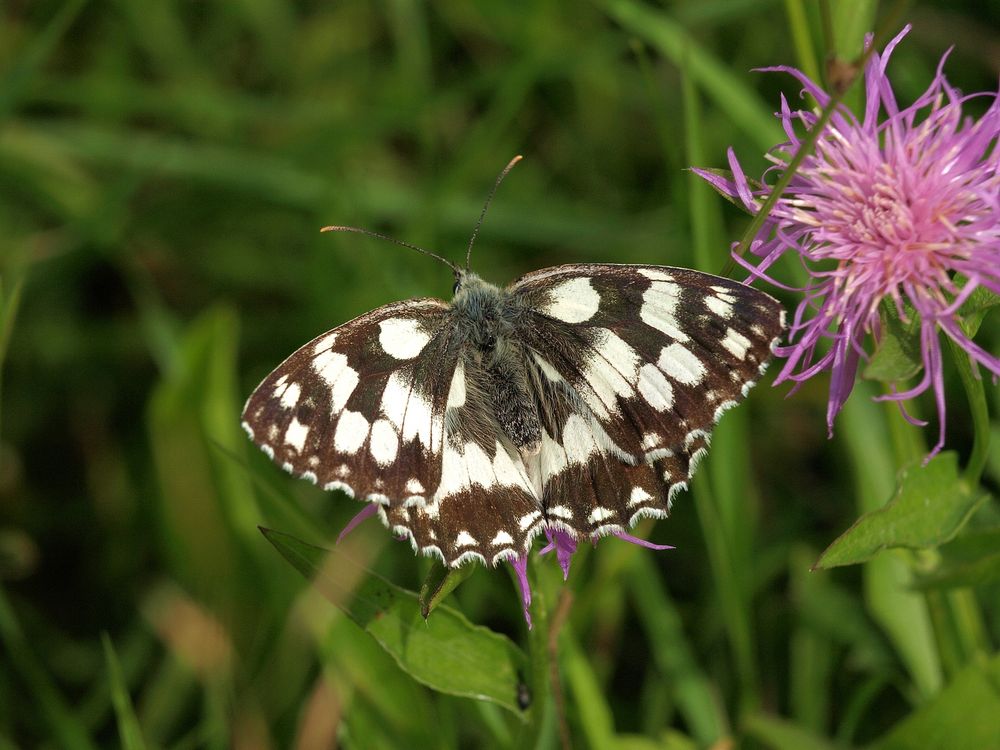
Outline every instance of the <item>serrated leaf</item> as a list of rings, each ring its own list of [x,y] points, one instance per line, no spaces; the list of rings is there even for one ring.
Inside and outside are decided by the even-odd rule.
[[[906,310],[911,319],[909,324],[901,320],[895,304],[888,300],[881,306],[881,331],[879,344],[863,372],[863,378],[885,382],[896,382],[908,379],[920,371],[923,365],[920,354],[919,327],[916,311]]]
[[[970,490],[959,478],[957,454],[950,451],[938,455],[924,466],[917,464],[904,469],[900,474],[895,494],[886,505],[861,517],[825,550],[815,567],[828,568],[865,562],[884,549],[901,547],[919,549],[936,547],[952,539],[975,511],[989,497],[985,493]]]
[[[957,674],[946,688],[899,723],[877,742],[870,746],[870,750],[977,750],[1000,747],[1000,655],[995,655],[983,663],[971,664]]]
[[[475,571],[475,566],[465,565],[458,568],[448,568],[435,559],[422,584],[419,599],[421,614],[426,621],[430,614],[446,597]]]
[[[433,617],[424,620],[417,595],[371,574],[350,594],[330,575],[330,563],[336,564],[336,553],[308,544],[289,535],[262,528],[262,533],[291,564],[389,653],[403,670],[417,681],[439,692],[491,702],[524,717],[517,701],[520,674],[526,672],[527,660],[522,651],[507,638],[484,627],[472,625],[461,613],[444,605],[437,606]]]

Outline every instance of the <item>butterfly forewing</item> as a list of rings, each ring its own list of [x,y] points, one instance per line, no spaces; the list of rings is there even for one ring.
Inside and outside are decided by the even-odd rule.
[[[342,489],[355,496],[385,502],[432,493],[440,481],[444,427],[443,414],[459,348],[452,339],[448,306],[439,300],[421,299],[384,306],[320,336],[299,349],[273,371],[251,395],[243,411],[243,426],[263,450],[288,471],[330,489]]]
[[[781,305],[764,293],[726,279],[684,269],[649,266],[589,265],[560,266],[530,274],[509,287],[534,313],[526,318],[521,335],[557,403],[550,408],[558,417],[547,429],[537,468],[543,488],[543,504],[550,520],[584,533],[603,533],[627,526],[643,515],[666,515],[672,495],[685,485],[697,462],[707,448],[710,432],[721,413],[741,399],[757,379],[784,324]]]

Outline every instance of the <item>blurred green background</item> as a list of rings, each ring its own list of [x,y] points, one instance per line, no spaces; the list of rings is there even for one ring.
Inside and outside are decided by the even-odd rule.
[[[579,261],[662,263],[719,271],[748,220],[684,170],[691,164],[722,167],[730,144],[753,175],[765,167],[763,152],[782,138],[773,115],[780,91],[798,93],[789,78],[750,69],[788,63],[819,76],[826,51],[819,4],[799,0],[526,2],[69,0],[0,3],[0,352],[3,370],[0,433],[0,747],[464,747],[520,745],[522,718],[488,703],[438,694],[412,680],[367,634],[310,589],[256,530],[264,524],[328,546],[359,505],[286,476],[248,443],[237,423],[243,399],[269,370],[308,339],[377,305],[412,296],[449,296],[451,273],[420,255],[355,235],[319,235],[323,224],[351,224],[379,230],[458,260],[495,175],[516,152],[526,156],[498,192],[472,258],[476,271],[499,284],[546,265]],[[568,585],[575,599],[557,643],[567,729],[579,747],[991,747],[998,682],[970,682],[966,666],[987,659],[1000,635],[1000,594],[995,577],[961,595],[976,638],[969,649],[949,652],[931,596],[910,589],[914,559],[894,551],[864,566],[810,573],[818,554],[859,515],[889,499],[895,472],[885,409],[855,396],[828,442],[824,425],[826,382],[817,379],[792,398],[765,384],[723,422],[694,490],[678,498],[672,518],[637,532],[678,549],[657,553],[610,540],[577,556]],[[946,74],[963,91],[995,90],[1000,67],[1000,5],[974,2],[870,3],[845,0],[828,6],[840,56],[857,55],[865,30],[914,23],[890,68],[900,100],[910,102],[929,82],[941,53],[955,44]],[[370,521],[347,541],[336,576],[344,593],[373,571],[415,590],[429,565]],[[449,600],[470,619],[527,644],[517,593],[506,570],[479,569]],[[957,379],[949,371],[949,446],[967,453],[970,432]],[[537,745],[558,746],[558,719],[550,705]],[[559,595],[555,561],[547,561],[541,589]],[[981,333],[984,347],[997,351],[996,324]],[[995,486],[1000,464],[994,448],[987,479]]]

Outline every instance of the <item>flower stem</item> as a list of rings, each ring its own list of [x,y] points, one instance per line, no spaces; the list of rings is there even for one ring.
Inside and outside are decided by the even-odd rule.
[[[527,574],[531,585],[532,595],[529,611],[531,616],[532,627],[528,632],[528,652],[530,668],[529,680],[531,693],[531,701],[526,736],[527,742],[518,743],[520,747],[534,748],[546,746],[545,736],[552,731],[550,701],[550,676],[552,667],[550,662],[549,635],[548,592],[538,573],[538,555],[528,555]]]
[[[973,447],[962,477],[972,491],[978,486],[987,463],[991,433],[987,402],[982,380],[973,370],[974,365],[970,357],[952,339],[948,338],[949,346],[952,353],[968,400],[973,422]]]
[[[827,104],[821,111],[815,123],[809,129],[796,152],[765,199],[760,208],[754,215],[734,252],[735,255],[742,256],[748,252],[754,239],[762,228],[770,213],[793,178],[804,159],[810,154],[829,121],[847,93],[863,72],[869,59],[880,46],[886,26],[884,21],[866,50],[852,64],[854,73],[842,86],[834,89]],[[902,0],[897,0],[889,16],[894,19],[903,6]],[[735,261],[731,258],[722,275],[730,276],[735,268]],[[829,11],[827,7],[827,21]]]

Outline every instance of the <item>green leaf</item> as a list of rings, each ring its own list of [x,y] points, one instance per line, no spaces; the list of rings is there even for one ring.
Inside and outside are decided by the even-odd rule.
[[[307,544],[289,535],[262,528],[262,533],[297,570],[312,581],[321,592],[381,645],[405,672],[419,682],[439,692],[491,702],[522,716],[517,700],[520,674],[526,673],[527,661],[522,651],[506,637],[470,623],[460,612],[443,605],[437,606],[434,616],[424,621],[417,595],[394,585],[376,575],[370,575],[352,592],[347,592],[330,574],[332,564],[337,564],[337,555],[327,550]]]
[[[896,382],[910,378],[920,371],[922,364],[919,336],[919,323],[916,311],[908,308],[906,312],[912,322],[906,323],[901,320],[895,305],[892,301],[886,301],[881,307],[882,330],[878,348],[869,361],[863,372],[863,378],[885,382]]]
[[[766,747],[781,750],[834,750],[842,746],[816,735],[808,730],[788,720],[761,713],[757,713],[748,715],[744,723],[745,732],[756,739]]]
[[[471,565],[465,565],[458,568],[450,568],[435,560],[422,585],[419,595],[419,600],[422,617],[426,620],[430,614],[446,597],[475,571],[476,567]]]
[[[48,730],[54,745],[69,750],[92,750],[96,748],[86,726],[82,723],[58,689],[49,674],[47,667],[35,653],[32,642],[20,625],[1,585],[0,588],[0,651],[3,655],[3,668],[10,664],[10,672],[19,678]]]
[[[978,560],[946,566],[927,575],[922,576],[915,582],[915,587],[921,590],[946,589],[986,585],[1000,582],[1000,552],[996,552]]]
[[[613,717],[605,695],[590,659],[581,651],[579,646],[569,633],[565,632],[560,640],[561,659],[570,696],[568,705],[573,706],[579,727],[588,747],[597,748],[608,748],[613,746],[615,733]]]
[[[919,549],[937,547],[953,538],[976,509],[987,499],[988,495],[968,489],[959,479],[957,454],[949,451],[938,455],[924,466],[912,465],[901,472],[895,495],[885,506],[864,515],[826,549],[815,567],[828,568],[865,562],[884,549],[900,547]]]
[[[871,746],[871,750],[977,750],[997,747],[1000,739],[1000,655],[995,655],[983,663],[970,665],[957,674],[950,684],[931,700],[912,713]]]
[[[106,664],[108,671],[112,702],[115,710],[123,750],[142,750],[146,747],[141,731],[112,642],[107,633],[102,633],[102,641]]]
[[[1000,304],[1000,297],[987,288],[978,286],[958,311],[963,331],[970,338],[975,336],[982,322],[990,308]]]
[[[922,590],[958,588],[962,587],[986,585],[1000,581],[1000,527],[992,526],[967,531],[940,549],[941,559],[939,565],[933,570],[921,575],[915,583],[915,587]]]

